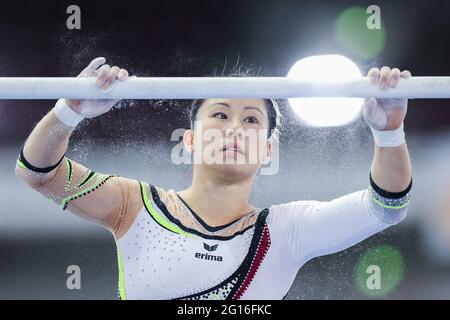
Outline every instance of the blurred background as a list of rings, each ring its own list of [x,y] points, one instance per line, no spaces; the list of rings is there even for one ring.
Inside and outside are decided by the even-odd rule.
[[[284,76],[297,60],[313,55],[340,54],[352,59],[365,74],[371,67],[385,65],[408,69],[416,76],[449,76],[450,36],[450,2],[445,0],[411,1],[303,1],[295,0],[197,1],[76,1],[81,10],[81,30],[68,30],[66,25],[68,1],[19,1],[0,3],[0,76],[76,76],[95,56],[106,56],[109,64],[124,67],[136,76],[206,76],[219,75],[234,67],[251,68],[257,75]],[[286,299],[450,299],[450,100],[410,100],[405,128],[413,167],[413,189],[408,218],[403,222],[343,252],[311,260],[300,271]],[[0,101],[0,299],[112,299],[116,298],[117,270],[114,240],[108,231],[64,212],[37,193],[27,188],[14,175],[15,160],[24,141],[35,125],[54,105],[55,101]],[[317,128],[305,125],[285,102],[281,108],[285,119],[279,148],[280,156],[279,170],[276,175],[256,177],[251,201],[259,207],[301,199],[330,200],[341,195],[366,188],[373,154],[373,138],[361,117],[342,127]],[[171,150],[177,142],[169,140],[174,129],[188,127],[186,101],[152,101],[137,100],[122,102],[108,114],[81,123],[71,138],[68,156],[96,171],[131,177],[176,190],[188,187],[192,169],[187,165],[174,165],[169,161]],[[358,270],[364,256],[381,246],[390,248],[399,254],[395,268],[398,275],[387,292],[374,297],[358,287]],[[361,23],[366,8],[374,3],[381,8],[382,29],[371,33]],[[68,265],[78,265],[81,270],[81,290],[69,290],[66,285]]]

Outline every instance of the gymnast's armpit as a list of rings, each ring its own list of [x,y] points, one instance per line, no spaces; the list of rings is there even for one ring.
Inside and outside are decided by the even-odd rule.
[[[63,210],[67,210],[86,219],[106,226],[112,230],[115,234],[121,233],[127,214],[137,212],[140,205],[139,189],[139,185],[138,181],[114,175],[108,175],[94,171],[64,156],[60,161],[58,165],[49,172],[41,172],[25,161],[19,156],[16,166],[16,174],[27,184],[50,200],[57,204]],[[50,174],[52,179],[47,179],[44,184],[36,183],[36,176]]]

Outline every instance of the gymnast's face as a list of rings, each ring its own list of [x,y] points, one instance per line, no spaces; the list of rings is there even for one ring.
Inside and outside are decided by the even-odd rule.
[[[263,99],[206,99],[197,111],[194,130],[187,130],[184,136],[185,146],[193,153],[194,165],[209,169],[217,170],[228,178],[234,177],[241,178],[252,176],[256,173],[262,163],[270,154],[271,144],[267,137],[269,126],[267,108]]]

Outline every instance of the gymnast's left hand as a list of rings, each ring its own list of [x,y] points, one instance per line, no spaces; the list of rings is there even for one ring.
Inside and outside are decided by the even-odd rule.
[[[365,100],[363,107],[363,116],[368,125],[372,127],[373,129],[383,131],[394,130],[400,127],[407,113],[407,109],[408,99],[378,99],[371,97]],[[386,66],[385,66],[380,69],[376,68],[372,68],[368,73],[369,82],[373,85],[377,85],[380,89],[385,90],[388,88],[395,88],[398,84],[400,80],[406,80],[411,77],[411,73],[407,70],[401,71],[397,68],[392,69]]]

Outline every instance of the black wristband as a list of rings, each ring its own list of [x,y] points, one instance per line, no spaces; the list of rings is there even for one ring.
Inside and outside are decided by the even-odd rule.
[[[385,190],[381,188],[377,185],[376,184],[372,178],[371,173],[369,174],[370,184],[376,193],[385,198],[394,199],[398,199],[403,197],[407,195],[411,189],[412,187],[412,177],[410,183],[406,189],[400,192],[390,192]]]
[[[54,165],[44,168],[39,168],[34,166],[28,162],[25,158],[23,153],[23,149],[24,147],[22,146],[19,157],[19,159],[23,164],[26,168],[34,172],[41,173],[47,173],[51,171],[57,167],[61,163],[65,156],[65,152],[64,154],[60,160]]]

